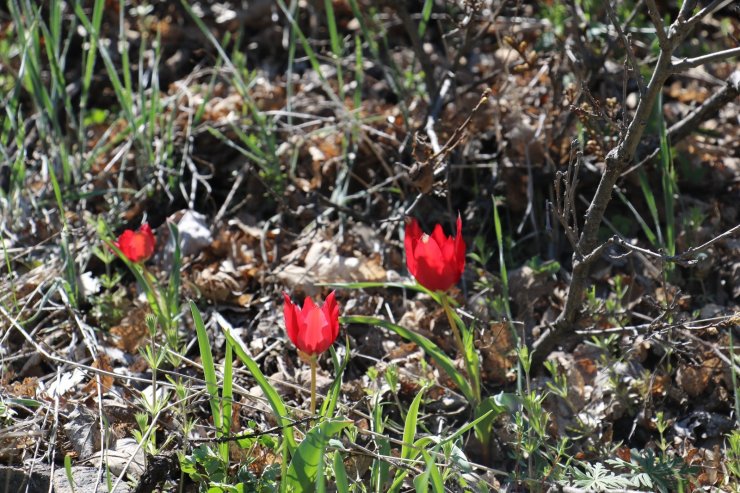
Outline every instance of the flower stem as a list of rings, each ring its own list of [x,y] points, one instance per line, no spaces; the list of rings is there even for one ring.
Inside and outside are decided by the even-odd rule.
[[[317,359],[317,355],[311,355],[310,361],[311,373],[311,394],[310,413],[312,417],[315,414],[316,404],[316,381]]]
[[[145,289],[151,294],[151,298],[147,297],[151,308],[157,312],[156,315],[162,327],[165,332],[170,328],[170,321],[169,312],[165,311],[167,307],[166,301],[162,299],[161,293],[156,284],[156,279],[143,264],[137,264],[140,268],[141,276],[145,283]],[[152,305],[152,300],[154,301],[154,305]]]
[[[467,352],[459,327],[455,320],[448,298],[447,293],[441,291],[439,294],[441,302],[457,344],[459,352],[463,358],[467,372],[467,376],[473,390],[476,400],[475,404],[479,403],[481,398],[480,380],[478,376],[478,369],[473,366],[478,364]]]
[[[443,308],[448,319],[449,324],[454,335],[458,350],[467,362],[465,347],[458,327],[456,323],[452,314],[452,309],[449,303],[446,293],[440,293],[440,300],[441,298]]]

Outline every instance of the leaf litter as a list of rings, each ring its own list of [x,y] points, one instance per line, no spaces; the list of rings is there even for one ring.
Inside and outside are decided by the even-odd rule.
[[[256,15],[247,20],[239,9],[204,5],[202,13],[213,32],[234,34],[247,21],[254,31],[244,47],[253,69],[248,101],[227,70],[213,64],[215,52],[183,13],[161,0],[148,15],[123,11],[130,43],[157,25],[163,48],[160,71],[161,95],[173,102],[162,109],[174,146],[170,169],[160,162],[148,163],[126,136],[126,123],[119,118],[88,126],[87,152],[103,146],[77,184],[90,199],[68,203],[69,210],[60,214],[49,202],[52,192],[41,157],[49,148],[28,138],[28,162],[22,190],[3,197],[6,264],[2,279],[3,307],[1,402],[22,396],[42,403],[36,408],[17,406],[1,414],[0,448],[17,464],[27,458],[69,453],[95,464],[103,456],[114,473],[143,474],[147,459],[132,439],[133,414],[109,422],[123,436],[102,440],[97,404],[108,398],[132,410],[151,375],[139,352],[148,342],[146,316],[150,309],[132,277],[124,277],[125,315],[93,339],[97,357],[81,344],[83,333],[69,321],[69,309],[97,327],[89,301],[106,269],[90,253],[98,241],[92,218],[101,217],[119,230],[148,218],[166,245],[166,220],[179,225],[183,261],[181,294],[233,324],[283,398],[297,408],[305,408],[309,378],[295,351],[287,347],[277,294],[285,288],[300,296],[326,294],[328,283],[391,282],[407,279],[400,239],[402,216],[419,192],[407,170],[434,151],[421,132],[433,101],[405,89],[403,105],[393,91],[386,67],[371,64],[361,81],[362,101],[350,120],[336,107],[319,75],[302,58],[295,73],[282,73],[281,42],[286,26]],[[568,393],[546,398],[550,434],[573,439],[573,455],[597,462],[620,455],[604,452],[619,443],[630,449],[654,450],[660,438],[654,422],[658,411],[670,422],[667,434],[676,455],[703,468],[695,483],[704,487],[724,484],[724,436],[733,429],[734,392],[729,333],[737,335],[740,259],[736,237],[717,242],[700,263],[665,276],[664,265],[636,254],[620,262],[604,255],[590,277],[594,287],[579,326],[582,342],[549,356]],[[491,89],[492,100],[473,116],[460,147],[451,154],[412,213],[432,225],[462,212],[468,239],[477,236],[494,245],[490,195],[500,196],[506,213],[508,283],[514,331],[493,299],[503,291],[498,258],[468,268],[459,299],[480,297],[482,306],[468,307],[474,315],[485,390],[490,396],[515,387],[517,338],[537,336],[563,307],[570,251],[558,232],[548,231],[544,201],[559,163],[567,162],[577,119],[567,105],[589,101],[584,93],[572,101],[560,82],[569,69],[568,53],[543,44],[549,28],[534,17],[514,16],[497,19],[458,75],[461,82],[438,118],[437,138],[444,143],[471,113],[484,89]],[[376,328],[344,326],[353,356],[342,383],[341,405],[362,413],[375,398],[409,404],[425,382],[432,382],[429,422],[451,431],[464,421],[455,387],[417,346]],[[702,243],[738,222],[737,100],[702,124],[702,129],[674,145],[681,170],[677,252]],[[372,288],[339,292],[347,313],[383,316],[430,338],[453,358],[456,354],[445,317],[427,297],[402,290]],[[674,122],[712,95],[712,80],[692,75],[671,81],[664,89],[666,117]],[[259,387],[238,365],[235,380],[240,388],[233,415],[237,429],[251,420],[266,428],[274,424]],[[590,102],[580,127],[588,135],[581,192],[593,189],[609,134],[589,116],[595,109]],[[62,216],[70,224],[85,294],[75,307],[57,289],[69,257],[62,259]],[[512,467],[510,417],[501,417],[492,455],[468,448],[468,457],[504,469]],[[167,370],[199,387],[202,376],[191,324],[181,312],[179,318],[190,362]],[[260,129],[250,116],[250,104],[274,118],[270,132],[279,138],[256,158],[244,158]],[[615,203],[610,227],[647,245],[632,211]],[[107,110],[116,104],[99,63],[89,105]],[[204,399],[188,400],[197,424],[188,439],[214,435]],[[388,32],[400,42],[385,63],[413,68],[414,52],[398,32]],[[601,74],[589,91],[594,95],[621,93],[622,76]],[[627,177],[621,186],[644,219],[651,215],[634,177]],[[258,474],[277,460],[267,447],[256,446],[250,468]],[[155,256],[151,273],[166,285],[173,251]],[[44,349],[70,363],[45,358],[11,324],[17,321]],[[527,262],[540,254],[564,264],[555,272],[537,269]],[[332,381],[332,363],[326,358],[319,363],[319,389],[324,393]],[[359,32],[346,2],[334,2],[342,25]],[[223,360],[223,338],[211,323],[209,330],[218,364]],[[399,409],[387,413],[392,437],[403,432]],[[531,384],[545,391],[556,377],[541,369]],[[51,441],[52,422],[60,424],[68,444]],[[43,441],[16,439],[15,429],[46,437]],[[353,456],[354,473],[364,475],[370,466]],[[499,30],[525,44],[500,42],[493,35]],[[726,78],[730,64],[713,66],[715,78]],[[619,276],[629,288],[620,298],[614,276]],[[163,123],[152,130],[162,142],[167,136]],[[398,387],[391,387],[386,376],[398,370]],[[281,180],[275,180],[265,162],[277,167]],[[117,13],[108,12],[105,21],[117,26]],[[523,14],[533,15],[536,6],[525,3]],[[166,184],[173,173],[179,178],[177,188]],[[656,167],[646,168],[654,182],[659,176]],[[104,35],[115,41],[117,28]]]

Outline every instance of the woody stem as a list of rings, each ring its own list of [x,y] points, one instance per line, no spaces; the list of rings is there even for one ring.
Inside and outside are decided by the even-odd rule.
[[[317,355],[311,355],[310,359],[311,377],[311,394],[310,413],[312,417],[315,414],[316,404],[316,379],[317,359]]]

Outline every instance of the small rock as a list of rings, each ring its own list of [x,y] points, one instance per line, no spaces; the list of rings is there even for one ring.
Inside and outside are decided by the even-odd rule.
[[[46,493],[49,491],[50,475],[50,468],[45,465],[36,464],[30,476],[25,470],[12,467],[0,466],[0,491],[21,491],[31,493]]]
[[[180,247],[182,256],[196,256],[203,249],[211,244],[213,240],[210,230],[207,224],[207,220],[205,216],[192,210],[187,210],[183,215],[178,223],[178,227],[181,241]]]
[[[78,466],[71,466],[72,478],[74,482],[74,490],[70,485],[65,468],[60,468],[55,470],[53,478],[54,493],[92,492],[96,491],[97,484],[97,491],[107,491],[105,484],[105,479],[99,475],[98,468],[94,467]],[[131,489],[128,483],[122,482],[110,493],[129,493]]]

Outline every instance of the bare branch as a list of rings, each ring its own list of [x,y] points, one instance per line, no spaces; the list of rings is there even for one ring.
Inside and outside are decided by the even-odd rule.
[[[693,132],[699,125],[708,119],[728,103],[740,95],[740,69],[730,75],[725,86],[715,93],[703,103],[683,119],[671,126],[668,130],[668,137],[673,144],[683,139]],[[621,176],[625,176],[636,170],[656,157],[660,151],[660,147],[656,147],[650,154],[639,162],[623,172]]]
[[[668,50],[670,45],[670,42],[666,33],[662,19],[656,5],[655,0],[646,0],[647,7],[650,18],[656,30],[656,33],[661,49]]]
[[[693,58],[684,58],[680,61],[673,63],[673,72],[680,72],[685,70],[703,65],[707,63],[724,60],[725,59],[740,56],[740,47],[738,47],[729,49]]]
[[[677,261],[673,259],[682,259],[680,260],[688,259],[692,257],[696,254],[701,252],[705,250],[715,243],[719,241],[734,235],[735,233],[740,232],[740,224],[739,224],[716,237],[697,247],[692,247],[682,254],[673,257],[669,257],[669,260]]]
[[[619,235],[615,235],[608,240],[597,247],[593,252],[583,259],[583,263],[590,263],[598,259],[598,258],[609,245],[615,244],[632,252],[637,252],[650,257],[658,259],[664,262],[672,262],[685,267],[690,267],[694,265],[698,262],[694,257],[714,244],[731,236],[740,231],[740,225],[737,225],[699,246],[690,248],[681,254],[670,256],[631,244],[625,239]]]
[[[623,171],[634,158],[641,141],[656,100],[672,71],[671,57],[675,49],[691,32],[693,27],[702,18],[727,4],[730,0],[715,0],[687,22],[680,14],[678,19],[671,24],[666,38],[661,39],[661,49],[645,91],[639,101],[633,117],[616,147],[606,155],[605,168],[595,193],[586,212],[584,222],[577,246],[573,255],[573,269],[568,292],[561,313],[552,325],[533,345],[533,360],[538,363],[543,361],[546,356],[573,326],[578,316],[589,280],[590,265],[605,246],[597,246],[599,229],[604,220],[604,214],[611,199],[613,188]],[[680,261],[685,259],[679,258],[673,261]],[[657,14],[657,10],[653,10],[653,14]],[[685,15],[689,11],[681,11]]]
[[[681,21],[685,21],[688,17],[696,4],[696,0],[684,0],[679,13],[677,20]]]
[[[727,84],[714,94],[685,118],[671,126],[668,130],[668,135],[672,142],[678,141],[684,138],[694,130],[698,125],[707,120],[710,116],[740,95],[740,70],[735,70],[728,79]]]
[[[578,174],[581,155],[577,145],[577,141],[575,139],[571,144],[571,155],[566,173],[560,172],[556,173],[554,186],[555,190],[556,202],[555,209],[556,217],[561,224],[568,240],[576,253],[580,256],[582,256],[578,248],[578,239],[579,233],[577,212],[575,206],[575,199],[578,182]]]
[[[700,21],[706,16],[712,14],[729,4],[734,0],[714,0],[686,22],[685,26],[690,30]]]
[[[609,17],[621,40],[630,63],[634,77],[637,83],[641,97],[645,92],[645,85],[639,70],[639,66],[636,60],[630,44],[621,27],[611,5],[611,1],[607,1],[606,6]],[[665,37],[665,32],[663,32],[663,36]]]

